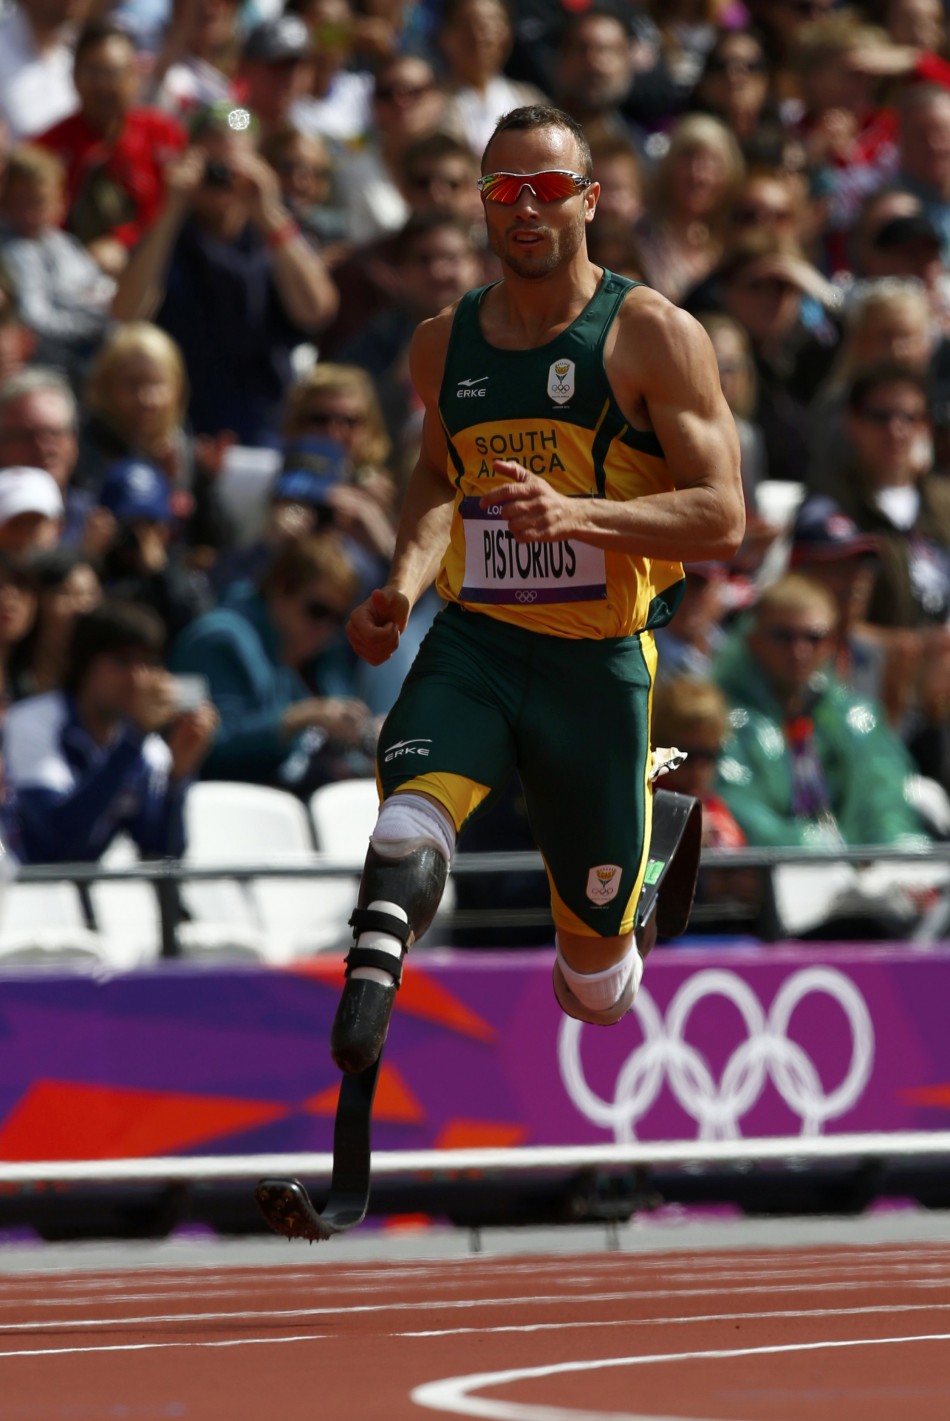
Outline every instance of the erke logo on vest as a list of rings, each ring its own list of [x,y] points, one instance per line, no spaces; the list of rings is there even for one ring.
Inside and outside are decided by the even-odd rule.
[[[472,397],[484,397],[487,391],[487,381],[489,377],[470,378],[458,381],[457,398]]]
[[[564,405],[572,398],[575,392],[575,362],[568,359],[558,359],[551,364],[548,374],[547,393],[552,400],[559,405]]]

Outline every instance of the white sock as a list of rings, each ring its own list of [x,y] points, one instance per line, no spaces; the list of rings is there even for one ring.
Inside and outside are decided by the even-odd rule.
[[[558,944],[557,949],[557,960],[566,983],[576,998],[585,1006],[595,1011],[608,1010],[620,1000],[630,978],[634,977],[634,992],[638,988],[643,970],[643,963],[635,944],[620,962],[604,970],[593,973],[581,973],[572,968],[565,960]]]
[[[350,975],[353,979],[374,981],[382,985],[391,984],[394,979],[396,966],[403,953],[402,941],[393,935],[377,929],[369,929],[360,933],[357,939],[357,945],[391,954],[394,958],[394,972],[390,973],[381,967],[371,966],[356,967],[351,971]],[[374,901],[369,906],[369,910],[386,912],[408,924],[408,916],[400,906],[386,901]]]

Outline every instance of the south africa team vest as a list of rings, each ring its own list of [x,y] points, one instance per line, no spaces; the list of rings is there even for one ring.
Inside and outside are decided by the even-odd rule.
[[[480,330],[479,307],[486,287],[467,293],[456,310],[438,404],[448,443],[447,474],[457,488],[450,540],[436,584],[443,597],[501,620],[565,638],[599,638],[624,636],[666,624],[682,596],[683,572],[680,563],[596,548],[578,541],[517,545],[499,512],[478,505],[500,479],[493,471],[493,459],[514,459],[570,497],[628,500],[674,487],[657,436],[631,428],[615,401],[604,370],[604,340],[626,295],[635,283],[605,270],[599,288],[576,320],[548,344],[528,350],[505,350],[488,345]]]

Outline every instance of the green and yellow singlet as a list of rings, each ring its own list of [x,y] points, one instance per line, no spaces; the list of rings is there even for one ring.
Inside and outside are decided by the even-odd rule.
[[[456,308],[438,406],[448,441],[447,473],[457,488],[450,540],[436,584],[443,598],[534,631],[569,638],[621,637],[666,624],[681,599],[683,584],[682,564],[621,552],[609,552],[575,540],[518,546],[499,511],[478,506],[498,480],[492,468],[494,459],[516,460],[565,496],[622,501],[674,488],[657,436],[631,428],[614,399],[604,368],[604,341],[626,294],[636,283],[606,271],[596,293],[577,319],[552,341],[531,350],[505,350],[488,345],[481,332],[478,309],[486,287],[468,293]]]

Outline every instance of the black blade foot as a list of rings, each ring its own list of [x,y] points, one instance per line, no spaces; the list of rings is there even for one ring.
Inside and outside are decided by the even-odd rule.
[[[328,1226],[315,1209],[303,1185],[293,1179],[264,1179],[258,1185],[255,1192],[255,1199],[269,1226],[278,1234],[289,1239],[306,1239],[312,1242],[327,1239],[336,1231],[332,1226]]]

